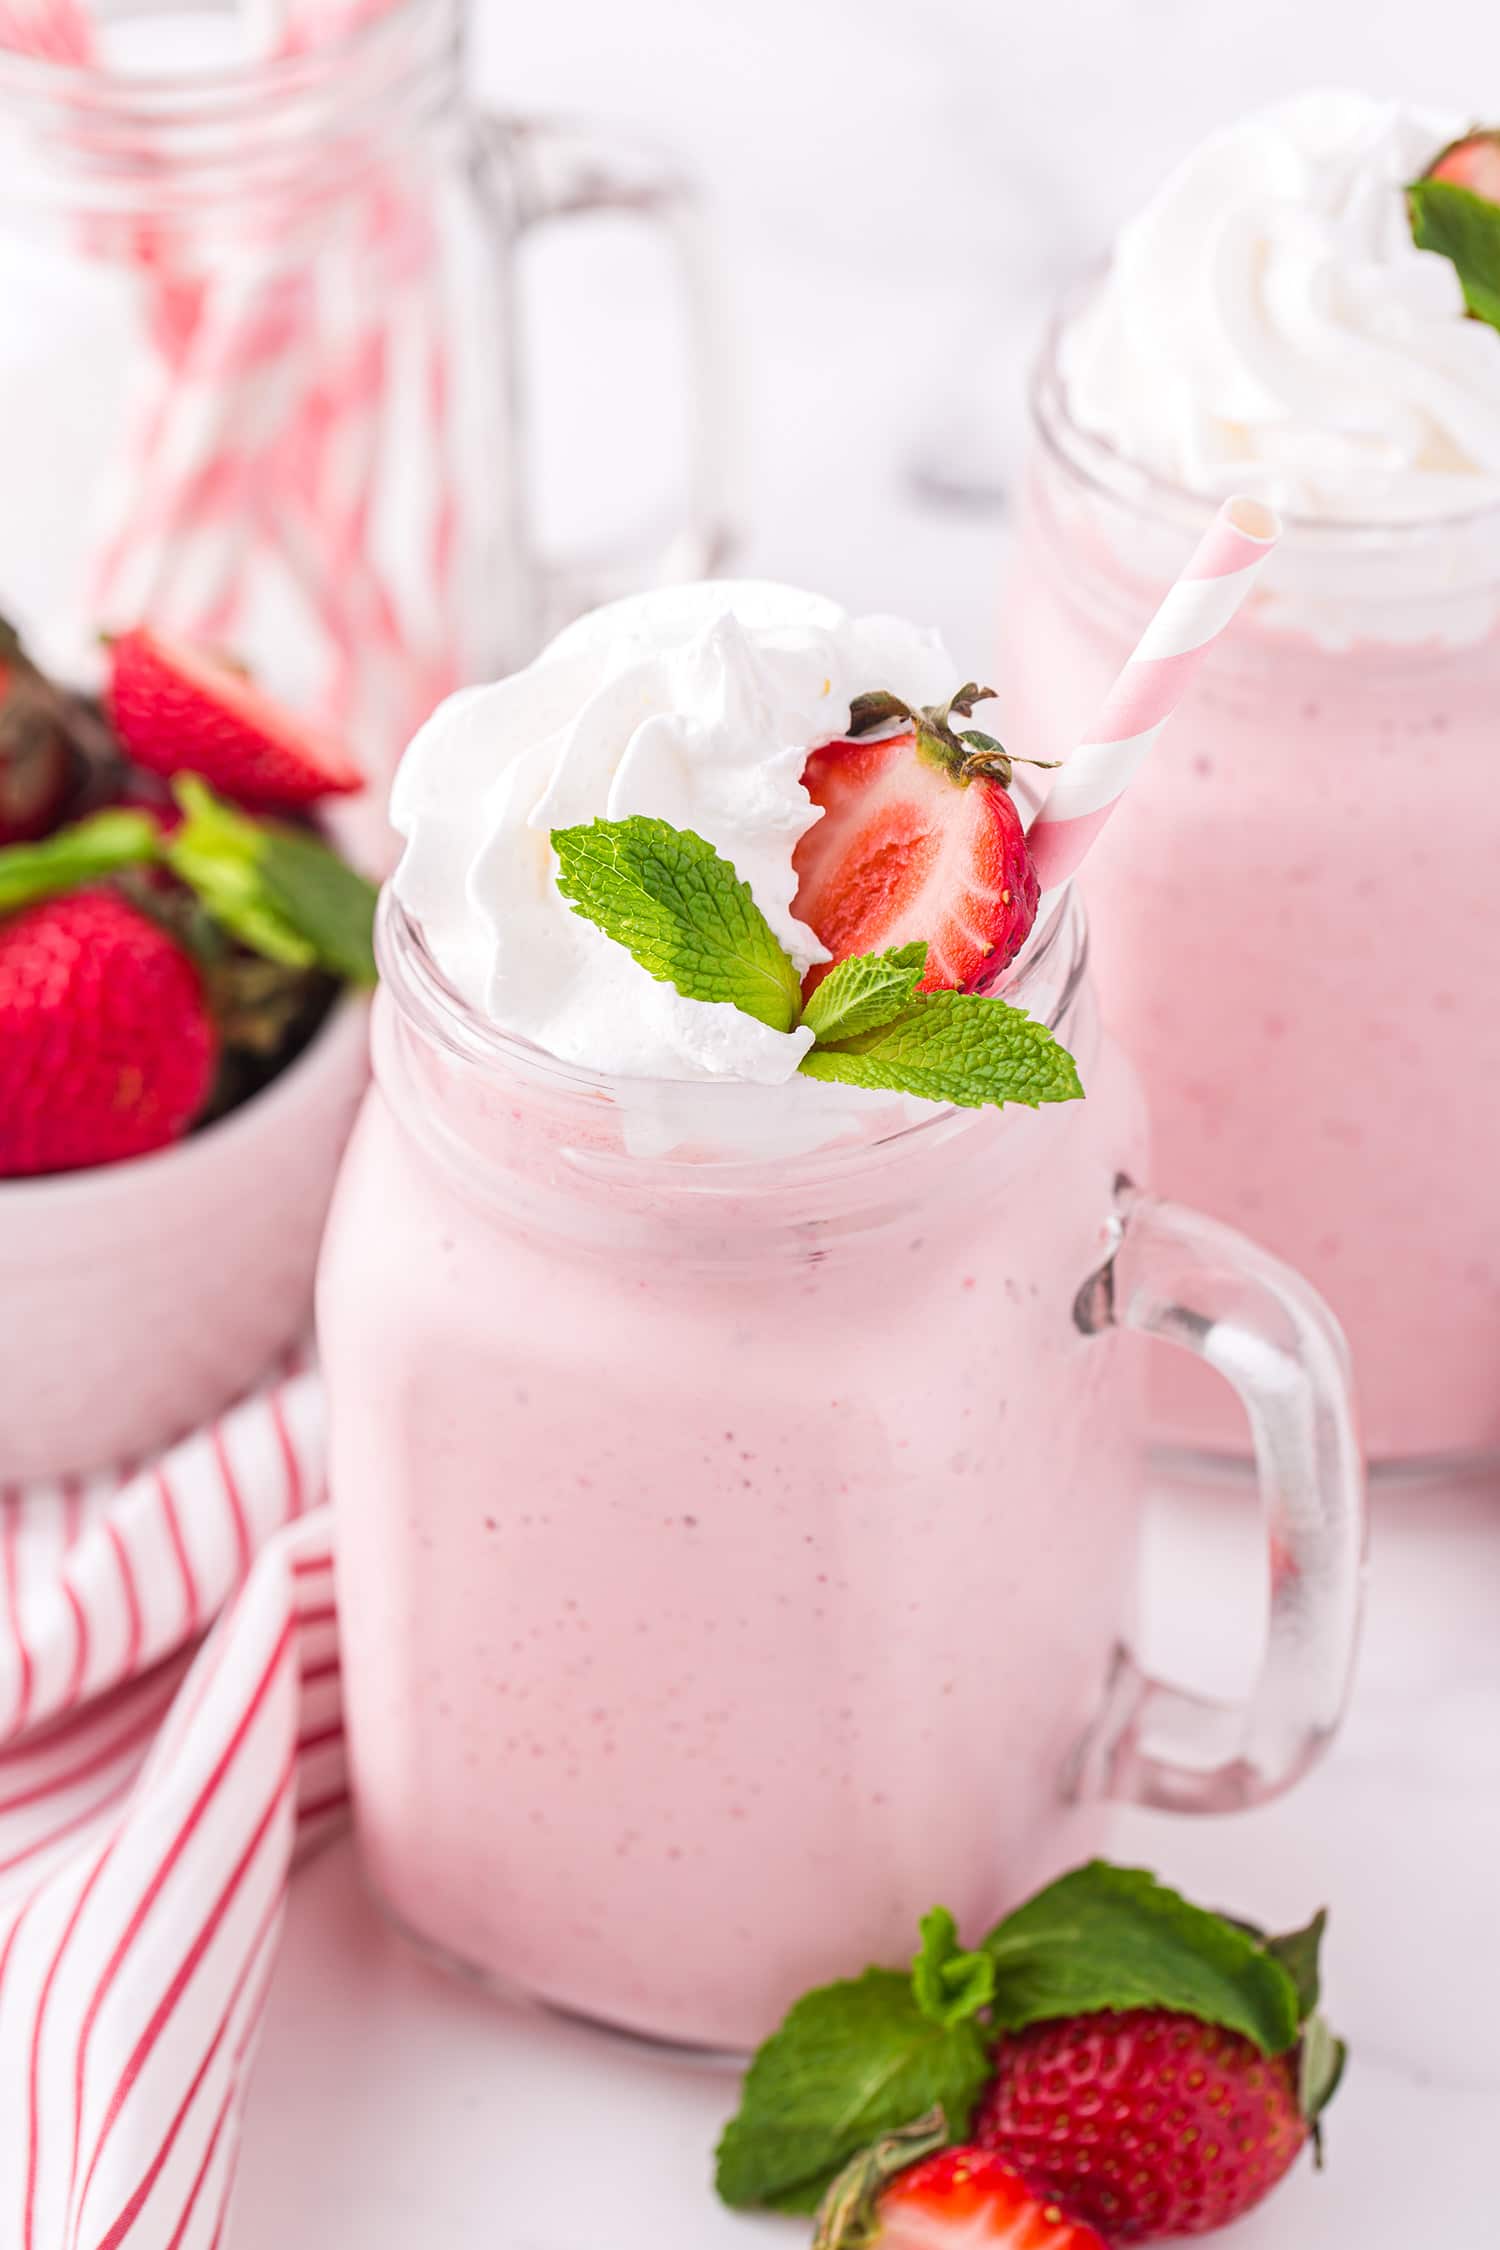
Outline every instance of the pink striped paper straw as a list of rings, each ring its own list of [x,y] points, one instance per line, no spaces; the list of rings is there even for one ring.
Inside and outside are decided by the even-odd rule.
[[[1094,734],[1075,749],[1030,828],[1028,841],[1044,901],[1070,881],[1155,741],[1186,692],[1204,655],[1231,623],[1282,530],[1274,510],[1251,498],[1239,496],[1227,500],[1158,610],[1107,697]]]

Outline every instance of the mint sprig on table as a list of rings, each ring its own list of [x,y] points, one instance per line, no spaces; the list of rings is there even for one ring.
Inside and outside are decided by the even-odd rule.
[[[178,878],[218,929],[263,958],[289,968],[322,970],[358,985],[374,985],[373,922],[376,888],[310,830],[247,814],[218,797],[199,776],[183,773],[172,784],[183,819],[170,832],[148,813],[128,808],[108,809],[62,829],[45,841],[0,848],[0,915],[135,870],[165,869]],[[133,893],[144,911],[151,911],[154,897],[148,888]]]
[[[1082,1098],[1074,1061],[1046,1027],[998,998],[954,991],[920,991],[928,948],[920,943],[842,961],[823,978],[804,1005],[798,971],[733,866],[699,836],[653,817],[635,817],[552,830],[560,890],[575,912],[624,946],[653,978],[700,1002],[728,1003],[779,1033],[807,1027],[815,1042],[798,1067],[807,1077],[905,1093],[960,1106],[1052,1103]]]
[[[1193,1905],[1147,1872],[1095,1861],[1058,1880],[998,1924],[973,1951],[962,1948],[952,1915],[939,1907],[923,1918],[920,1948],[909,1971],[883,1968],[806,1993],[750,2062],[739,2108],[718,2145],[718,2195],[733,2207],[812,2212],[847,2165],[888,2138],[911,2134],[926,2147],[963,2142],[993,2068],[993,2050],[1003,2037],[1034,2024],[1103,2011],[1160,2008],[1237,2032],[1269,2058],[1300,2048],[1302,2108],[1312,2124],[1336,2088],[1345,2053],[1318,2014],[1317,1957],[1324,1917],[1289,1938],[1276,1939]]]
[[[1500,151],[1500,133],[1477,128],[1440,153],[1426,174],[1406,188],[1413,239],[1418,247],[1448,258],[1458,273],[1470,315],[1500,330],[1500,205],[1456,176],[1466,157],[1489,146]]]

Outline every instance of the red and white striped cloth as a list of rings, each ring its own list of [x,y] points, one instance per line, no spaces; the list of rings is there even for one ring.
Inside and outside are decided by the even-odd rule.
[[[215,2250],[226,2220],[243,2098],[294,1857],[343,1822],[347,1800],[319,1385],[316,1373],[295,1366],[214,1424],[140,1471],[0,1492],[0,2246],[22,2250]]]

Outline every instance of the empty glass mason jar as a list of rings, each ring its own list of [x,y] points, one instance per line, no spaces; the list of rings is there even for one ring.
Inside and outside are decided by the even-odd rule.
[[[416,723],[454,683],[522,663],[565,614],[636,578],[694,575],[713,560],[723,526],[711,308],[693,192],[658,158],[581,129],[479,114],[464,96],[464,0],[393,0],[357,27],[305,51],[163,73],[111,47],[132,32],[202,31],[231,8],[172,18],[128,0],[112,11],[99,64],[84,67],[0,51],[0,490],[6,494],[0,601],[56,670],[87,680],[98,630],[143,618],[232,647],[271,685],[341,727],[382,780]],[[543,221],[605,211],[633,216],[668,237],[687,303],[686,485],[675,526],[645,551],[591,576],[539,556],[528,498],[515,279],[517,246]]]

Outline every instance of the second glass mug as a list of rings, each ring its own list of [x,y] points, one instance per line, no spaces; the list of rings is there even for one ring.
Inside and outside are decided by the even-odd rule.
[[[973,1113],[878,1102],[828,1121],[825,1146],[769,1158],[733,1154],[734,1105],[743,1093],[787,1104],[834,1088],[671,1088],[690,1108],[664,1133],[659,1087],[590,1077],[482,1024],[443,982],[416,929],[388,893],[382,909],[373,1086],[346,1160],[319,1275],[347,1720],[359,1840],[374,1893],[407,1933],[466,1970],[620,2027],[711,2048],[754,2044],[807,1984],[909,1956],[918,1915],[943,1900],[970,1933],[1099,1844],[1110,1798],[1198,1812],[1255,1805],[1299,1779],[1338,1725],[1356,1642],[1362,1532],[1361,1468],[1340,1335],[1310,1290],[1239,1236],[1135,1191],[1145,1124],[1131,1072],[1099,1031],[1079,910],[1060,915],[1015,996],[1052,1022],[1077,1057],[1088,1098],[1060,1109]],[[1138,1351],[1124,1330],[1167,1339],[1203,1357],[1238,1390],[1260,1457],[1271,1588],[1269,1635],[1259,1681],[1243,1705],[1220,1706],[1146,1676],[1130,1651],[1143,1505]]]
[[[1159,1181],[1252,1232],[1309,1276],[1328,1299],[1351,1342],[1372,1462],[1408,1473],[1500,1454],[1500,919],[1493,907],[1500,818],[1494,751],[1500,692],[1500,508],[1369,525],[1292,520],[1239,621],[1201,663],[1190,699],[1137,773],[1081,877],[1099,947],[1103,1008],[1147,1086]],[[1151,475],[1073,423],[1059,363],[1059,330],[1043,353],[1034,388],[1032,447],[1000,633],[999,682],[1012,743],[1031,757],[1064,758],[1095,717],[1106,690],[1215,505]],[[1220,1396],[1190,1368],[1164,1367],[1153,1396],[1153,1428],[1174,1451],[1230,1453],[1240,1435]]]
[[[0,478],[10,527],[0,561],[0,603],[57,671],[87,683],[97,666],[96,630],[150,621],[233,649],[270,685],[351,738],[382,785],[415,727],[452,686],[517,667],[575,611],[629,585],[710,569],[725,537],[725,436],[715,290],[697,196],[662,156],[598,127],[502,117],[474,108],[464,85],[466,0],[388,0],[355,28],[295,54],[179,71],[82,68],[0,50],[0,271],[12,316],[0,338]],[[589,563],[548,557],[534,529],[516,260],[535,230],[605,212],[657,231],[677,267],[687,349],[676,521],[670,506],[637,551]],[[161,27],[161,0],[117,0],[109,36],[125,40]],[[209,0],[184,21],[206,34],[243,11]]]

